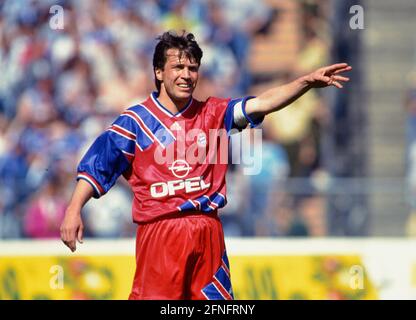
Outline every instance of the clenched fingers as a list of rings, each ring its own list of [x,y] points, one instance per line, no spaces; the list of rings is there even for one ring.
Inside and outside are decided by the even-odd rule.
[[[76,239],[75,235],[76,233],[75,229],[71,229],[61,228],[61,239],[66,246],[73,252],[76,250]]]

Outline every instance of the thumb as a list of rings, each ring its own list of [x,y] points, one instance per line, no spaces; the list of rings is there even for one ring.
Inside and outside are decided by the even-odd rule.
[[[83,243],[83,227],[81,226],[78,230],[77,235],[77,239],[79,243]]]

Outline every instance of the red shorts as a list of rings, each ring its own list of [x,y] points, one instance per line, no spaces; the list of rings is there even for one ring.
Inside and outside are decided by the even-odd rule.
[[[158,300],[173,299],[177,300],[182,299],[207,299],[211,300],[228,299],[234,299],[230,279],[229,264],[225,249],[224,237],[221,223],[216,213],[212,214],[200,213],[201,214],[183,215],[179,217],[163,219],[152,223],[140,224],[137,229],[136,248],[136,270],[131,294],[128,299],[151,299]]]

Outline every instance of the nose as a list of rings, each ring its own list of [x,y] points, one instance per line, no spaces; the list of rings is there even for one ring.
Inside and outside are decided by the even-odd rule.
[[[185,67],[184,69],[183,67],[182,74],[182,78],[186,79],[190,79],[190,73],[189,69]]]

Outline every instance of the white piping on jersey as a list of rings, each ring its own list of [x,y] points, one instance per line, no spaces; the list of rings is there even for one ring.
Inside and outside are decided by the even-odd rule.
[[[153,142],[155,142],[154,141],[153,137],[149,136],[149,135],[146,131],[142,126],[142,125],[136,118],[131,115],[127,113],[120,115],[122,116],[126,116],[134,120],[136,123],[149,139]],[[144,126],[146,126],[147,130],[152,133],[152,131],[148,128],[137,114],[130,110],[125,112],[130,112],[130,111],[136,115],[143,123]]]
[[[198,205],[201,210],[202,208],[201,207],[201,203],[197,200],[192,200],[195,201]]]
[[[189,199],[188,200],[192,205],[196,210],[197,208],[197,207],[193,202],[193,200]]]
[[[140,104],[137,105],[141,106],[149,112],[152,116],[156,118],[156,119],[167,131],[173,138],[175,141],[176,139],[176,137],[175,136],[165,124],[152,112],[145,106]]]
[[[202,289],[201,292],[205,297],[207,300],[211,300],[203,291]]]
[[[139,151],[143,151],[142,147],[139,145],[137,141],[135,142],[136,146],[141,150]]]
[[[111,125],[115,127],[116,127],[124,131],[125,131],[130,134],[134,136],[135,138],[136,136],[136,134],[128,130],[127,129],[116,124]]]
[[[219,206],[219,204],[210,199],[208,196],[204,195],[202,196],[206,198],[207,198],[209,202],[208,206],[213,209],[215,209],[210,206],[210,205],[211,204],[215,205],[216,208],[220,207]],[[226,199],[224,195],[218,192],[216,192],[216,194],[221,196],[224,200],[225,201]]]
[[[221,268],[223,268],[223,269],[226,273],[228,276],[229,278],[230,276],[230,271],[226,264],[224,260],[222,258],[222,263]]]
[[[91,178],[84,174],[80,173],[79,175],[78,173],[78,178],[81,178],[87,180],[93,187],[99,196],[101,196],[102,195],[97,185],[96,184]]]
[[[214,282],[210,283],[215,287],[217,291],[224,299],[224,300],[228,300],[223,294],[218,287]],[[215,278],[215,275],[214,277],[219,283],[218,279]],[[224,290],[226,291],[225,288]]]
[[[230,294],[221,282],[216,276],[215,274],[214,276],[212,277],[216,280],[223,290],[223,291],[227,292],[228,296],[225,296],[218,287],[215,282],[212,282],[212,284],[216,287],[218,291],[225,300],[230,300],[230,298],[232,298]],[[229,296],[231,297],[228,297]]]
[[[147,129],[151,134],[154,137],[152,138],[150,137],[140,124],[135,118],[128,114],[125,114],[125,115],[130,117],[135,120],[136,123],[140,126],[142,130],[149,138],[152,142],[157,141],[164,150],[165,148],[165,146],[163,144],[152,131],[140,117],[137,113],[131,110],[129,110],[125,112],[130,112],[132,113],[140,119],[140,121]],[[142,152],[144,150],[140,147],[139,147]],[[137,145],[137,142],[136,143]]]
[[[115,130],[111,128],[107,129],[107,130],[119,135],[126,139],[133,141],[136,141],[136,139],[134,139],[123,134],[122,133]]]
[[[202,196],[208,199],[208,205],[207,203],[208,207],[209,207],[213,210],[215,210],[215,208],[214,208],[209,204],[215,204],[217,208],[218,206],[218,204],[214,203],[216,202],[211,201],[209,197],[205,195]]]
[[[225,200],[225,196],[218,192],[216,193],[219,195]]]
[[[153,102],[155,103],[159,110],[160,110],[164,113],[170,117],[177,117],[183,114],[191,105],[193,101],[193,100],[192,96],[191,98],[187,105],[180,111],[175,114],[174,114],[167,109],[167,108],[162,105],[156,97],[154,97],[154,93],[151,93],[150,95]]]
[[[128,155],[134,157],[134,154],[130,153],[126,151],[122,150],[123,153]],[[140,149],[140,146],[139,147]]]

